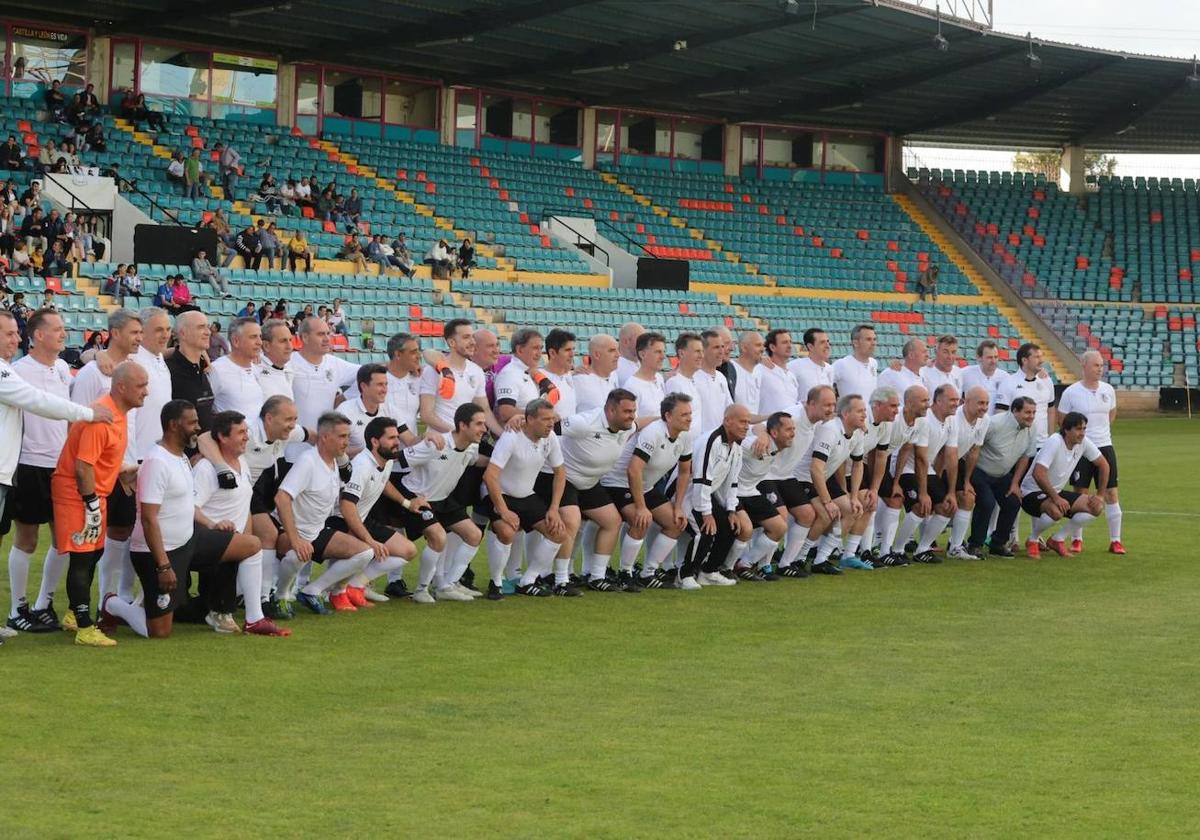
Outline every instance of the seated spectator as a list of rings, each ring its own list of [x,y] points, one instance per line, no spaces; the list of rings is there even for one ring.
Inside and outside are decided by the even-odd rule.
[[[109,277],[105,279],[102,285],[102,293],[111,296],[117,297],[123,294],[122,288],[123,280],[125,273],[126,264],[118,264],[114,271]]]
[[[61,88],[61,80],[52,80],[51,87],[45,91],[45,105],[49,113],[50,119],[58,123],[63,123],[67,121],[66,98]]]
[[[349,227],[343,241],[342,247],[338,254],[339,258],[350,261],[355,267],[355,273],[367,274],[367,265],[365,256],[354,227]]]
[[[265,262],[267,270],[273,270],[275,266],[274,259],[278,256],[280,260],[280,266],[282,270],[282,258],[281,247],[274,222],[268,224],[261,218],[257,223],[262,258]]]
[[[248,227],[236,236],[234,243],[234,249],[243,259],[246,268],[256,271],[260,268],[262,253],[262,245],[255,226],[252,222]]]
[[[60,156],[65,158],[68,168],[81,166],[81,162],[78,156],[75,142],[69,139],[64,142],[60,148]]]
[[[424,260],[425,264],[430,265],[435,277],[441,279],[449,279],[452,263],[448,244],[445,239],[440,239],[431,247]]]
[[[36,178],[31,180],[30,186],[21,194],[20,199],[21,203],[25,204],[29,207],[40,206],[42,199],[42,181]]]
[[[56,162],[52,165],[48,171],[51,174],[59,174],[64,175],[69,174],[69,168],[65,157],[60,156]]]
[[[282,206],[282,202],[278,186],[272,174],[268,173],[263,176],[257,191],[257,195],[260,201],[265,204],[268,213],[276,214],[279,213]]]
[[[79,222],[78,218],[74,212],[68,211],[63,220],[63,232],[60,238],[73,241],[76,237],[78,232]]]
[[[72,123],[77,125],[82,122],[94,122],[100,113],[100,105],[94,91],[94,85],[89,83],[86,87],[72,98],[69,114]]]
[[[470,237],[465,237],[458,251],[457,260],[457,265],[461,273],[461,277],[466,280],[469,276],[470,270],[476,266],[475,250]]]
[[[172,314],[177,314],[180,310],[174,300],[174,284],[173,277],[164,277],[153,298],[153,305],[160,308],[164,309]]]
[[[49,215],[44,222],[43,232],[48,244],[65,239],[66,235],[66,229],[64,220],[60,217],[58,209],[55,208],[50,211]]]
[[[30,262],[33,273],[42,276],[45,265],[45,253],[41,247],[35,247],[30,254]]]
[[[58,277],[68,272],[70,268],[61,240],[54,240],[51,244],[50,251],[44,255],[41,273],[43,277]]]
[[[288,179],[284,185],[280,190],[280,203],[281,211],[284,216],[291,216],[296,215],[297,193],[295,180]]]
[[[50,140],[41,149],[38,156],[37,163],[38,169],[43,172],[51,170],[61,156],[58,148],[54,140]]]
[[[24,169],[25,152],[23,147],[17,143],[15,135],[9,135],[8,139],[0,151],[0,166],[9,171],[19,171]]]
[[[85,258],[90,258],[101,262],[109,251],[109,241],[100,233],[99,223],[91,219],[85,219],[80,221],[80,237],[82,241]]]
[[[133,296],[140,301],[143,293],[142,284],[142,279],[139,274],[136,264],[129,264],[126,268],[124,277],[122,283],[123,295]]]
[[[360,337],[362,349],[367,350],[373,350],[375,347],[375,341],[374,337],[375,329],[375,322],[371,319],[364,319],[360,325]]]
[[[34,275],[34,271],[30,252],[24,240],[18,240],[15,245],[11,256],[10,273],[19,275],[23,275],[31,279]]]
[[[86,146],[90,150],[103,153],[107,151],[106,140],[103,126],[98,120],[89,125],[85,135]]]
[[[185,182],[185,165],[183,153],[177,150],[173,154],[166,171],[167,180],[171,183],[179,187],[182,194],[187,195],[187,190]]]
[[[16,228],[11,207],[7,205],[0,205],[0,255],[11,257],[16,241]]]
[[[213,320],[210,326],[210,336],[208,348],[209,361],[213,361],[230,352],[230,346],[228,341],[225,336],[221,334],[221,325],[219,321]]]
[[[46,237],[44,215],[40,206],[34,208],[30,214],[25,217],[20,230],[20,234],[24,239],[25,243],[31,254],[35,248],[44,249],[48,247],[48,241]]]
[[[18,203],[18,195],[16,191],[16,184],[11,178],[2,185],[0,185],[0,206],[7,206],[15,210]]]
[[[343,206],[343,216],[345,221],[349,221],[357,225],[360,221],[362,213],[362,201],[357,192],[357,188],[352,188],[349,197],[345,199]]]
[[[75,267],[87,262],[88,258],[88,254],[84,247],[82,235],[70,239],[66,257],[71,266]]]
[[[56,297],[55,292],[51,289],[47,288],[44,292],[42,301],[39,308],[53,311],[57,311],[57,307],[55,301]]]
[[[257,318],[260,324],[264,324],[272,318],[274,309],[268,302],[264,301],[264,304],[257,310]]]
[[[133,125],[136,131],[138,123],[145,121],[150,129],[157,131],[165,131],[165,119],[162,113],[150,109],[145,100],[145,95],[140,93],[132,98],[126,96],[122,103],[122,109],[125,116]]]
[[[200,308],[194,304],[191,291],[182,274],[176,274],[173,278],[173,284],[172,298],[177,307],[179,312],[192,311],[199,311]]]
[[[296,204],[301,207],[306,207],[315,208],[315,204],[313,200],[312,188],[308,178],[301,178],[300,182],[296,184]]]
[[[248,301],[243,310],[238,313],[238,318],[253,318],[261,324],[261,317],[254,305],[253,301]]]
[[[380,235],[376,234],[369,238],[366,253],[367,259],[378,266],[378,273],[381,275],[386,274],[391,265],[388,257],[384,252]]]
[[[393,255],[395,260],[394,264],[399,268],[411,279],[415,274],[415,265],[408,248],[405,238],[405,234],[401,232],[391,244]]]
[[[328,311],[326,320],[332,332],[342,335],[347,335],[348,329],[346,322],[345,314],[342,308],[342,302],[340,298],[334,300],[333,306]]]
[[[332,189],[326,188],[320,195],[316,203],[316,213],[319,218],[324,221],[336,221],[335,214],[335,199]]]
[[[195,281],[207,283],[212,286],[215,292],[224,298],[229,298],[233,296],[229,291],[227,280],[221,276],[217,268],[209,261],[205,250],[199,249],[191,263],[192,276]]]
[[[287,312],[287,301],[284,299],[279,299],[276,303],[271,313],[271,319],[275,319],[287,321],[289,320]]]
[[[298,333],[299,325],[314,315],[312,304],[306,304],[301,310],[296,313],[292,320],[291,325],[293,333]]]
[[[314,253],[301,230],[297,230],[288,242],[288,267],[290,271],[294,272],[299,261],[303,260],[306,274],[311,271]]]

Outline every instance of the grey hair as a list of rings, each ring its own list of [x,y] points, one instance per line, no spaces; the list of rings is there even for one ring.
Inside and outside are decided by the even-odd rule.
[[[299,325],[297,331],[297,335],[304,336],[312,332],[313,327],[312,324],[320,320],[317,316],[311,316],[302,320]]]
[[[911,338],[904,343],[902,351],[904,357],[907,358],[912,351],[925,346],[925,342],[921,339],[917,338]]]
[[[846,394],[839,398],[836,406],[837,414],[843,414],[850,410],[855,401],[861,402],[863,398],[858,394]]]
[[[277,414],[280,410],[288,404],[294,404],[294,400],[286,395],[276,394],[266,399],[261,408],[259,414],[260,418],[264,419],[269,416]]]
[[[886,386],[877,387],[870,395],[870,403],[876,405],[887,403],[894,398],[900,397],[895,389]]]
[[[236,336],[240,337],[242,328],[251,325],[257,325],[257,319],[253,317],[241,317],[234,320],[228,330],[228,335],[231,341]]]
[[[117,309],[110,313],[108,317],[108,328],[110,332],[120,330],[127,326],[131,322],[136,322],[141,323],[141,319],[138,314],[128,309]]]
[[[268,342],[272,340],[274,331],[281,328],[289,331],[290,335],[290,329],[285,321],[281,319],[269,319],[262,324],[262,334],[264,342]]]
[[[511,348],[514,352],[519,348],[525,345],[534,338],[542,338],[541,332],[533,328],[521,328],[513,333],[510,343]]]
[[[1098,350],[1090,349],[1081,354],[1080,359],[1081,363],[1086,362],[1092,359],[1099,359],[1103,364],[1103,356]]]
[[[408,342],[413,341],[417,342],[418,350],[420,346],[419,340],[411,334],[404,332],[400,332],[395,334],[388,340],[386,348],[387,358],[390,360],[394,358],[397,353],[401,351]]]
[[[151,306],[141,309],[137,316],[144,325],[153,319],[161,315],[170,318],[170,314],[163,308]]]
[[[554,406],[547,399],[537,398],[528,403],[525,408],[525,415],[526,419],[530,419],[536,416],[541,410],[554,410]]]
[[[334,429],[342,425],[349,425],[351,421],[342,413],[335,411],[328,411],[321,414],[318,420],[318,433],[323,433]]]

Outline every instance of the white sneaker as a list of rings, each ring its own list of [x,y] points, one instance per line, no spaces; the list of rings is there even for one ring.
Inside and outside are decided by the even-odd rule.
[[[436,595],[437,600],[442,601],[463,601],[468,602],[474,600],[471,596],[463,593],[457,586],[457,584],[450,584],[437,590]]]
[[[433,604],[437,602],[433,595],[427,588],[418,588],[413,594],[411,599],[414,603],[425,604]]]
[[[709,573],[701,572],[698,577],[698,582],[704,586],[725,586],[734,585],[735,582],[718,573]]]
[[[378,603],[382,603],[390,601],[390,598],[385,594],[377,592],[368,586],[363,589],[364,598],[369,601]]]
[[[479,591],[473,590],[465,586],[459,582],[455,582],[453,585],[460,593],[465,595],[472,599],[483,597],[483,593]]]
[[[209,612],[206,617],[205,621],[215,632],[225,634],[232,634],[240,632],[240,628],[230,613],[220,614],[213,612]]]
[[[981,559],[970,551],[963,545],[950,548],[947,555],[951,559],[976,560]]]
[[[18,631],[12,629],[0,623],[0,639],[9,639],[14,638],[19,635]]]
[[[684,590],[700,590],[702,587],[695,577],[688,577],[680,578],[678,588]]]

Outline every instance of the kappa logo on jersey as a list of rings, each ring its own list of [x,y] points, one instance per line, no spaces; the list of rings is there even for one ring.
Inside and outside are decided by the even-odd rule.
[[[5,379],[9,377],[10,373],[9,371],[5,370],[4,371],[0,371],[0,379]]]
[[[333,382],[333,374],[332,370],[325,370],[325,377],[329,382]]]
[[[1101,393],[1100,395],[1101,401],[1107,404],[1109,401],[1109,395],[1106,393]]]
[[[594,435],[594,439],[598,440],[602,439],[602,434],[598,432],[597,431]]]

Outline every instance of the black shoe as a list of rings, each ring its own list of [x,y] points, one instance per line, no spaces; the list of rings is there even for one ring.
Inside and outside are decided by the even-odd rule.
[[[44,624],[35,617],[27,605],[23,604],[18,609],[18,615],[7,620],[7,627],[20,632],[35,633],[44,633],[53,632],[53,628]]]
[[[643,587],[637,577],[628,571],[619,571],[616,586],[621,592],[636,593],[641,592]]]
[[[905,544],[904,549],[904,553],[911,556],[911,555],[915,554],[918,543],[914,539]]]
[[[787,578],[806,578],[810,576],[810,573],[801,562],[795,562],[790,565],[778,568],[777,573],[780,577]]]
[[[665,588],[663,577],[658,571],[654,575],[648,576],[638,576],[636,580],[640,589],[660,589]]]
[[[987,547],[987,553],[989,556],[993,556],[1005,558],[1012,558],[1015,556],[1013,551],[1002,545],[997,546],[989,543]]]
[[[611,582],[606,578],[589,578],[586,584],[586,588],[593,591],[602,592],[611,592],[618,591],[618,586]]]
[[[568,583],[555,585],[551,591],[554,596],[563,597],[578,597],[582,595],[581,591]]]
[[[399,579],[387,584],[384,594],[391,598],[406,598],[411,597],[412,593],[407,587],[404,579]]]
[[[288,617],[273,594],[268,601],[262,603],[262,611],[265,617],[273,621],[284,620]]]
[[[465,575],[458,580],[459,585],[473,592],[481,592],[473,584],[473,574],[470,581],[467,580],[467,576]]]
[[[489,582],[487,592],[485,596],[487,600],[496,601],[503,600],[505,597],[502,592],[501,588],[497,586],[494,582]]]
[[[859,556],[860,560],[870,563],[875,566],[879,566],[880,554],[876,549],[869,549],[860,553]]]
[[[811,570],[813,574],[836,575],[841,575],[842,573],[841,569],[829,561],[827,561],[822,563],[814,565]]]
[[[541,586],[548,589],[552,588],[555,585],[553,573],[549,573],[536,579],[536,583]]]
[[[722,568],[715,573],[723,577],[728,580],[737,581],[738,577],[732,569],[726,569]]]
[[[931,550],[927,550],[913,556],[913,562],[925,564],[940,564],[943,559]]]
[[[51,604],[47,608],[40,610],[35,610],[31,611],[31,616],[40,623],[53,631],[62,631],[61,623]]]
[[[539,582],[535,582],[526,586],[518,585],[515,590],[516,594],[535,597],[549,597],[552,593],[550,589],[544,586]]]
[[[659,570],[656,575],[661,575],[662,584],[662,588],[671,589],[675,589],[679,588],[679,569],[675,568],[668,571]]]
[[[570,584],[579,587],[583,587],[587,585],[587,580],[585,577],[572,573],[569,576],[568,580]],[[552,579],[545,581],[546,585],[552,585]],[[538,582],[542,582],[541,578]]]
[[[607,566],[605,569],[605,578],[610,581],[615,581],[618,576],[618,570],[611,566]]]
[[[778,581],[782,579],[780,576],[771,571],[760,570],[758,579],[762,581],[769,582]]]
[[[741,567],[735,567],[735,573],[738,579],[749,581],[759,580],[761,577],[753,567],[743,566]]]
[[[886,567],[900,567],[909,565],[909,560],[904,554],[896,552],[889,552],[880,559],[880,563]],[[879,563],[876,564],[877,568]]]

